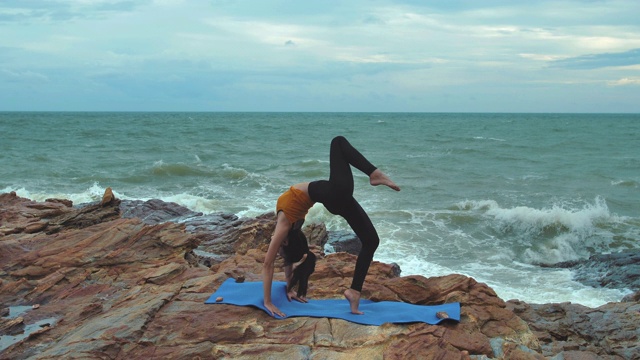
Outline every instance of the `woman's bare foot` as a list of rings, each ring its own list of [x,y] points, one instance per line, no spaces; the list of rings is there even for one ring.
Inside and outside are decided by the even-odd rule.
[[[358,310],[360,297],[360,292],[357,291],[353,289],[349,289],[345,290],[344,295],[349,302],[351,311],[354,314],[362,315],[364,313]]]
[[[370,174],[370,184],[374,186],[381,185],[385,185],[396,191],[400,191],[400,187],[395,184],[389,177],[380,170],[376,169],[373,173]]]

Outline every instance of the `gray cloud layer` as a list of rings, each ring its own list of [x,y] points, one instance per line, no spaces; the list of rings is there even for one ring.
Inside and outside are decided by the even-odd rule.
[[[640,25],[637,21],[640,4],[634,1],[543,1],[530,3],[506,1],[335,1],[319,2],[281,1],[207,1],[168,0],[126,1],[2,1],[0,9],[0,110],[157,110],[210,111],[220,110],[277,111],[441,111],[640,112]]]

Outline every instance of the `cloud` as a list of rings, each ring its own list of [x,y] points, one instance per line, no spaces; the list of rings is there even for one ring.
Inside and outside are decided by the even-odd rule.
[[[27,1],[15,0],[3,0],[0,4],[0,23],[5,22],[26,22],[31,23],[45,21],[65,21],[82,18],[98,18],[106,16],[111,13],[120,12],[131,12],[137,7],[146,3],[146,1],[112,0],[95,0],[91,1],[75,0],[31,0]]]
[[[25,83],[44,83],[49,81],[49,78],[47,76],[37,72],[29,71],[14,71],[6,69],[2,69],[0,72],[0,79],[9,82],[18,83],[16,82]]]
[[[239,0],[0,0],[0,105],[31,108],[55,96],[58,106],[117,109],[131,97],[128,107],[152,110],[161,104],[163,109],[211,110],[347,110],[362,111],[373,109],[407,111],[453,110],[458,111],[490,110],[525,105],[530,109],[539,107],[516,99],[529,97],[538,99],[541,112],[546,104],[558,104],[551,94],[563,93],[569,105],[592,101],[589,94],[615,90],[638,98],[637,81],[640,68],[640,25],[637,20],[640,2],[613,0],[544,0],[533,2],[454,0],[439,3],[414,0],[368,0],[309,2],[288,0],[243,1]],[[439,98],[446,92],[448,108],[435,108]],[[625,108],[640,111],[637,101],[629,101]],[[578,84],[586,89],[582,92],[566,91]],[[37,87],[27,82],[42,81]]]
[[[569,69],[577,69],[588,70],[609,67],[618,67],[640,65],[640,48],[626,51],[627,52],[613,53],[590,54],[553,61],[550,65],[557,67]]]
[[[525,59],[528,59],[538,61],[557,61],[565,58],[567,57],[562,56],[547,54],[546,54],[521,53],[523,54],[519,54],[519,56]]]
[[[640,77],[637,77],[633,78],[622,78],[618,80],[608,82],[608,85],[613,86],[623,86],[636,85],[640,85]]]

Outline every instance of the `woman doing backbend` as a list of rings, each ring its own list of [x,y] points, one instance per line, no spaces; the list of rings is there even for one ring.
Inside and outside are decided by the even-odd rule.
[[[279,197],[276,208],[277,212],[276,227],[269,246],[263,266],[264,305],[272,315],[286,316],[272,303],[271,296],[275,257],[279,252],[285,259],[285,275],[287,279],[287,297],[289,301],[293,299],[307,303],[306,295],[307,281],[315,267],[315,256],[309,250],[301,228],[308,210],[317,202],[322,203],[328,211],[345,219],[362,243],[362,248],[357,258],[351,287],[343,293],[349,302],[351,313],[362,314],[358,309],[362,287],[375,251],[379,243],[379,237],[369,217],[353,196],[354,183],[351,165],[369,176],[371,186],[385,185],[396,191],[400,191],[399,187],[371,163],[342,136],[332,139],[330,151],[330,179],[296,184]],[[292,291],[297,282],[298,288],[297,294]]]

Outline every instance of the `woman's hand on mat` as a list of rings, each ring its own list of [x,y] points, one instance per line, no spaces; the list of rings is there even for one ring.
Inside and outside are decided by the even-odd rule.
[[[287,298],[289,302],[293,299],[294,300],[304,303],[308,303],[308,299],[306,297],[302,296],[299,297],[296,292],[297,291],[290,290],[292,291],[287,292]]]
[[[285,317],[286,315],[276,307],[273,303],[269,303],[265,302],[264,304],[265,308],[269,311],[270,315],[275,317],[275,315],[277,315],[281,317]]]

